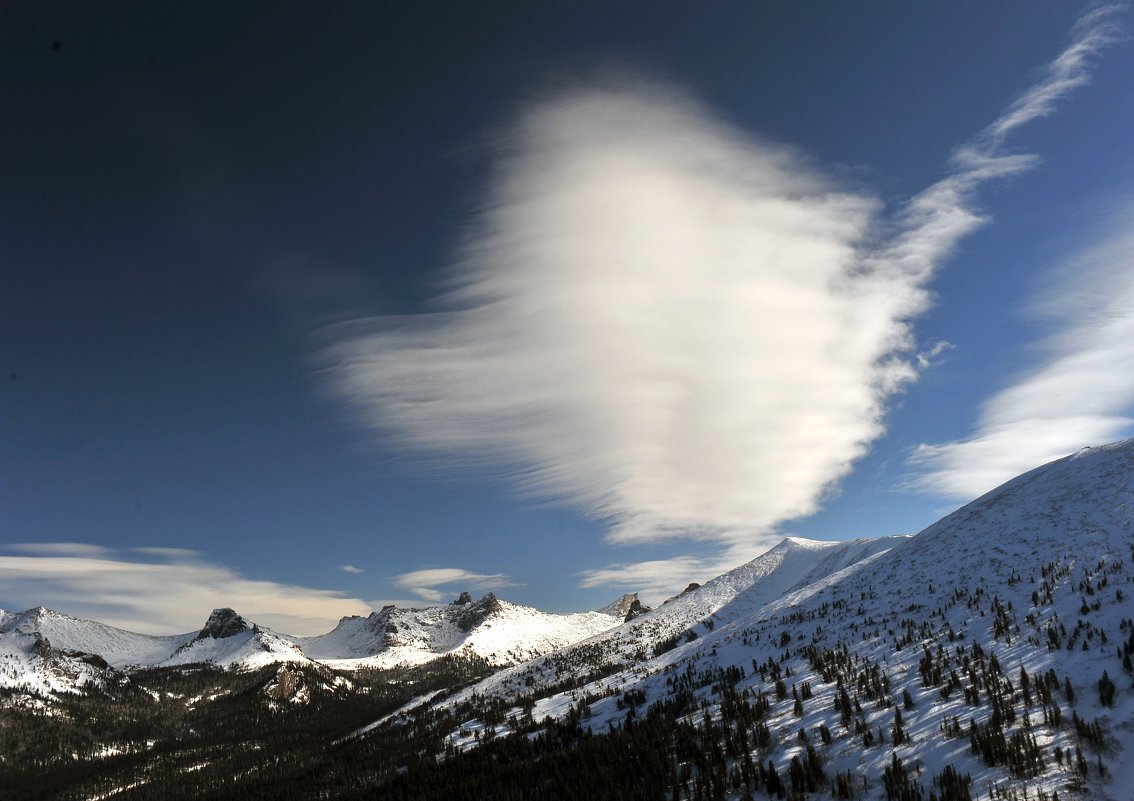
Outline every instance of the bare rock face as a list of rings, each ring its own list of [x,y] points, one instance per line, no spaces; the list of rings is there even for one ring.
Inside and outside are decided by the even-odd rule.
[[[615,601],[597,610],[602,613],[611,615],[615,617],[624,618],[629,611],[633,603],[638,600],[638,593],[626,593]]]
[[[454,616],[453,620],[462,631],[468,632],[480,625],[486,620],[502,608],[500,603],[494,594],[490,592],[474,603],[470,603],[462,610]],[[463,593],[462,598],[469,594]]]
[[[291,669],[285,664],[279,667],[275,675],[265,686],[263,691],[268,698],[275,701],[292,701],[304,685],[304,677],[300,671]]]
[[[220,608],[213,611],[196,639],[200,640],[208,638],[223,639],[248,631],[255,630],[254,626],[230,608]]]
[[[464,605],[473,603],[473,600],[469,592],[466,591],[461,593],[459,597],[449,605]]]
[[[628,622],[645,613],[651,611],[651,608],[643,605],[636,596],[631,603],[624,617],[624,622]]]

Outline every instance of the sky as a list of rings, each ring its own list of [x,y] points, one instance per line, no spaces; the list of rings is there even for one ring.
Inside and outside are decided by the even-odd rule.
[[[695,8],[683,3],[303,4],[45,3],[0,6],[0,605],[10,611],[39,605],[152,634],[194,630],[220,605],[289,634],[313,634],[382,605],[446,603],[467,590],[559,612],[593,609],[634,590],[650,604],[747,561],[788,535],[831,540],[915,532],[1014,475],[1080,448],[1134,436],[1134,16],[1126,5],[1011,2],[801,4],[778,2]]]

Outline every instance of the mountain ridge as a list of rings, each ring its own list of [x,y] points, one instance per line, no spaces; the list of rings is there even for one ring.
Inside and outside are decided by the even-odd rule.
[[[727,697],[773,699],[765,714],[772,739],[767,753],[783,772],[809,753],[792,733],[824,731],[824,760],[880,782],[895,760],[925,761],[934,772],[955,768],[979,787],[995,786],[1009,799],[1026,784],[1042,792],[1128,800],[1134,788],[1130,759],[1103,759],[1134,751],[1130,653],[1134,650],[1134,526],[1134,439],[1085,450],[1027,472],[952,512],[916,535],[834,544],[788,538],[760,557],[709,582],[701,589],[621,627],[563,650],[556,659],[516,665],[431,705],[436,712],[488,696],[513,704],[528,696],[533,720],[575,721],[595,733],[626,725],[634,710],[685,708],[691,722],[723,718]],[[457,748],[476,747],[479,722],[471,721],[448,735]],[[986,745],[993,736],[1035,755],[1010,770],[1010,747]],[[1023,692],[1033,676],[1045,677],[1043,700]],[[1067,755],[1094,748],[1098,765],[1070,762]],[[970,719],[972,749],[948,746],[954,737],[969,738]],[[854,707],[835,714],[844,688]],[[509,725],[493,724],[494,736],[507,736]]]
[[[200,631],[171,638],[186,655],[231,653],[243,673],[155,673],[143,692],[170,707],[172,719],[212,703],[243,703],[251,715],[295,716],[311,727],[328,708],[342,709],[373,693],[387,694],[369,718],[349,717],[288,776],[317,788],[332,774],[365,792],[417,799],[426,787],[440,788],[434,798],[458,797],[482,778],[528,754],[536,763],[599,771],[596,782],[634,775],[634,792],[689,799],[779,796],[884,799],[1097,799],[1130,801],[1134,794],[1134,482],[1134,439],[1083,451],[1032,470],[966,504],[915,535],[825,542],[789,536],[765,553],[622,624],[609,610],[553,617],[488,596],[413,611],[388,606],[368,616],[343,618],[330,633],[294,639],[249,622],[231,610],[217,610]],[[41,609],[0,613],[0,676],[37,659],[46,666],[42,698],[67,687],[92,692],[122,673],[66,646],[91,644],[67,617]],[[531,640],[518,648],[515,633],[540,631],[559,624],[567,643]],[[116,658],[154,643],[118,634]],[[186,751],[186,770],[197,770],[207,747]],[[417,668],[386,672],[397,660]],[[218,782],[234,774],[222,760]],[[204,689],[158,692],[172,685]]]
[[[502,601],[490,592],[476,601],[412,609],[389,606],[366,617],[345,616],[331,632],[306,638],[282,634],[250,621],[230,608],[215,608],[199,631],[167,636],[144,635],[38,607],[20,612],[0,611],[0,687],[19,687],[44,693],[72,692],[99,678],[81,657],[97,657],[117,671],[202,664],[251,669],[274,663],[326,663],[340,669],[387,668],[405,664],[421,664],[448,653],[471,653],[501,665],[521,661],[618,624],[616,620],[597,612],[556,615]]]

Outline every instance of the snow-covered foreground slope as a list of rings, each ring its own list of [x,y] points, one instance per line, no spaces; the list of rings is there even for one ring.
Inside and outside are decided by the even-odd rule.
[[[1130,655],[1134,650],[1134,440],[1082,452],[1029,472],[969,504],[914,537],[835,544],[789,539],[758,559],[624,626],[542,659],[503,671],[436,705],[449,708],[476,697],[497,696],[531,708],[531,719],[580,715],[598,733],[658,704],[684,711],[688,720],[723,719],[725,698],[740,698],[759,709],[772,740],[752,753],[786,772],[793,758],[804,759],[803,729],[831,775],[849,771],[867,786],[857,797],[885,798],[883,775],[896,757],[914,784],[952,767],[970,778],[973,798],[995,792],[1076,794],[1129,801],[1134,791],[1134,704]],[[474,720],[451,735],[454,742],[467,747]]]

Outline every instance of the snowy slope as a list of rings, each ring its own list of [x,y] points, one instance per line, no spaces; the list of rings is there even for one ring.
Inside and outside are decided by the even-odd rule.
[[[60,693],[74,692],[89,685],[98,685],[106,679],[110,671],[99,665],[54,650],[35,634],[16,631],[8,631],[0,635],[0,687],[34,694],[45,697]]]
[[[691,631],[699,635],[739,617],[751,616],[795,587],[814,587],[835,572],[856,569],[909,538],[897,537],[839,542],[822,542],[796,537],[789,537],[767,552],[694,590],[670,600],[661,606],[616,628],[612,628],[558,651],[552,660],[538,660],[501,671],[479,685],[453,697],[449,703],[458,703],[473,694],[511,695],[525,692],[528,687],[556,684],[569,676],[580,677],[609,664],[622,664],[631,673],[663,669],[670,660],[660,660],[652,667],[644,660],[663,642]]]
[[[1126,653],[1134,650],[1134,444],[1133,440],[1101,448],[1092,448],[1027,473],[963,507],[914,537],[840,544],[787,540],[769,553],[653,613],[556,656],[498,673],[443,705],[490,693],[520,699],[532,676],[537,687],[552,686],[566,675],[602,675],[581,688],[537,697],[532,717],[564,716],[585,698],[590,727],[598,732],[625,719],[621,698],[632,689],[645,706],[676,697],[679,676],[694,691],[690,719],[721,715],[722,671],[732,667],[740,696],[773,698],[766,720],[774,740],[760,757],[784,771],[803,748],[795,733],[805,729],[816,743],[820,725],[832,734],[820,750],[829,772],[851,771],[868,782],[863,798],[882,798],[881,775],[895,757],[929,779],[949,765],[971,778],[974,798],[991,790],[1081,796],[1129,801],[1134,791],[1134,696]],[[986,727],[1006,743],[1029,743],[1037,757],[1027,769],[1009,769],[1004,757],[977,754],[970,726]],[[658,635],[711,615],[712,626],[694,623],[695,640],[682,636],[668,649],[655,654]],[[841,687],[855,703],[845,719],[835,710]],[[1104,670],[1115,686],[1113,700],[1105,702],[1100,688]],[[894,743],[895,709],[901,711],[903,741]],[[797,708],[792,693],[805,686],[806,702]],[[1091,739],[1090,727],[1102,733],[1102,741]],[[773,685],[781,678],[787,697]],[[625,657],[636,646],[638,658]]]
[[[42,607],[38,607],[21,613],[4,613],[0,618],[0,635],[11,633],[38,634],[56,649],[99,655],[113,667],[122,668],[131,665],[143,665],[154,664],[169,656],[174,650],[193,637],[194,633],[169,636],[151,636],[127,631],[93,621],[77,619]]]
[[[38,609],[0,613],[0,685],[47,696],[124,679],[114,667],[212,663],[240,668],[280,663],[264,693],[278,709],[322,689],[349,694],[353,682],[335,670],[417,664],[445,654],[476,654],[504,668],[470,688],[425,694],[356,732],[369,737],[405,722],[438,707],[462,710],[462,725],[439,735],[460,748],[476,747],[478,732],[538,725],[546,717],[578,721],[596,733],[624,724],[653,705],[696,727],[711,719],[720,737],[744,718],[748,745],[719,750],[787,774],[815,749],[827,778],[850,777],[856,799],[885,799],[884,771],[905,765],[907,781],[928,799],[933,777],[949,766],[971,781],[971,797],[1003,799],[1134,799],[1134,446],[1133,440],[1082,452],[1026,473],[967,505],[915,536],[824,543],[792,537],[748,563],[623,624],[619,615],[632,595],[599,612],[551,616],[488,596],[425,609],[385,608],[366,617],[344,618],[332,632],[299,639],[262,628],[229,609],[216,609],[200,632],[164,638],[148,637]]]

